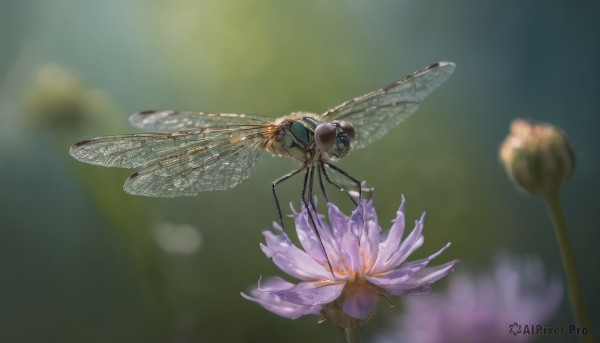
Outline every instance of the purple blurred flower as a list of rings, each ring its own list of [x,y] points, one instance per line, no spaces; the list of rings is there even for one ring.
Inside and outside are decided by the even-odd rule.
[[[387,236],[381,237],[381,230],[372,200],[363,201],[348,218],[334,204],[328,204],[329,225],[325,223],[322,214],[315,218],[322,246],[310,224],[309,214],[305,208],[294,215],[297,234],[303,250],[294,245],[278,224],[274,223],[274,231],[263,231],[267,245],[261,245],[262,250],[281,270],[302,281],[296,284],[275,277],[259,281],[258,287],[251,291],[251,296],[241,293],[244,298],[256,302],[268,310],[283,317],[294,319],[307,314],[315,314],[332,321],[341,328],[368,320],[372,314],[379,296],[419,294],[429,293],[431,284],[450,273],[458,261],[456,260],[434,267],[426,267],[428,263],[448,247],[450,242],[430,257],[410,262],[405,262],[409,255],[421,246],[424,240],[422,233],[425,214],[421,217],[410,234],[402,241],[405,225],[404,198]]]
[[[407,299],[404,314],[394,320],[394,332],[375,340],[379,343],[404,342],[440,343],[470,342],[474,343],[485,342],[526,342],[535,338],[535,335],[524,335],[521,330],[524,325],[542,325],[553,316],[561,303],[563,289],[560,281],[555,279],[546,285],[542,263],[537,258],[519,261],[502,258],[497,262],[493,275],[487,275],[476,278],[460,274],[452,277],[447,295],[437,294],[421,298]]]

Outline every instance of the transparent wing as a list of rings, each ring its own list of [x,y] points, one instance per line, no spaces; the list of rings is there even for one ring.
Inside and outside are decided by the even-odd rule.
[[[129,119],[130,123],[135,127],[143,130],[155,132],[170,132],[198,128],[205,128],[217,126],[262,125],[270,124],[272,118],[257,115],[243,114],[209,113],[185,111],[177,111],[167,110],[165,111],[144,111],[133,114]]]
[[[451,62],[439,62],[412,74],[383,88],[352,99],[330,109],[321,115],[321,120],[327,121],[342,119],[351,123],[355,129],[355,138],[352,142],[352,148],[362,148],[384,136],[390,129],[400,124],[418,109],[420,102],[450,77],[455,68],[455,64]]]
[[[164,197],[191,196],[203,191],[222,190],[233,187],[248,177],[262,149],[264,141],[268,140],[274,127],[270,125],[256,126],[216,127],[195,130],[181,131],[173,133],[154,133],[99,137],[77,143],[71,148],[70,153],[74,158],[83,162],[110,167],[142,168],[129,177],[125,183],[124,188],[128,193],[147,196]]]
[[[263,135],[257,134],[241,140],[233,141],[229,138],[223,138],[213,141],[209,144],[197,146],[183,154],[165,158],[152,163],[130,176],[125,183],[124,188],[128,193],[147,196],[173,197],[182,196],[192,196],[204,191],[229,189],[237,185],[248,177],[262,149],[262,144],[265,139]]]

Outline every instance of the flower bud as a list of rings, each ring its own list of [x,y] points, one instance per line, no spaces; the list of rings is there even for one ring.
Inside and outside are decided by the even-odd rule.
[[[511,133],[500,146],[500,159],[508,175],[519,188],[529,194],[536,195],[546,195],[555,192],[569,178],[573,171],[575,162],[571,145],[566,134],[560,129],[549,124],[533,124],[521,119],[515,119],[511,125]]]
[[[93,90],[86,87],[77,75],[57,65],[47,65],[39,71],[24,104],[26,117],[32,127],[72,127],[91,116],[90,106],[95,98],[98,91]]]

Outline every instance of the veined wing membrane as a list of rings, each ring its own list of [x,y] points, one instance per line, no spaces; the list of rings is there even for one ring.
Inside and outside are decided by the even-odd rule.
[[[412,74],[383,88],[352,99],[330,109],[321,115],[321,119],[327,121],[338,119],[350,122],[355,128],[356,135],[352,144],[352,148],[362,148],[384,136],[389,130],[402,122],[417,110],[421,101],[449,78],[455,68],[455,64],[451,62],[439,62]]]
[[[70,155],[80,161],[91,164],[109,167],[132,168],[142,167],[156,160],[170,156],[183,154],[189,149],[195,146],[204,145],[221,136],[234,138],[267,130],[264,126],[236,126],[234,127],[214,127],[202,129],[182,131],[171,133],[142,133],[99,137],[86,140],[74,144],[70,150]]]
[[[248,177],[262,149],[262,143],[267,137],[263,131],[235,139],[227,137],[211,140],[208,144],[196,146],[189,149],[183,154],[169,157],[159,160],[141,169],[129,177],[125,183],[124,188],[128,193],[147,196],[166,197],[192,196],[204,191],[231,189]]]
[[[135,134],[94,138],[77,143],[69,150],[73,157],[83,162],[110,167],[142,168],[127,180],[124,187],[126,191],[132,194],[161,197],[192,196],[202,191],[226,189],[233,187],[248,177],[262,148],[261,143],[270,137],[272,126],[268,125],[255,126],[226,126],[166,133]]]
[[[266,125],[270,123],[272,118],[264,116],[248,114],[207,113],[202,112],[182,111],[164,110],[166,111],[144,111],[136,113],[130,116],[129,121],[135,127],[143,130],[155,132],[170,132],[199,128],[247,125]]]

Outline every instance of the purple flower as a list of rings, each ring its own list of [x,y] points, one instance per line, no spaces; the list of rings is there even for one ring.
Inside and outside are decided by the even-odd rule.
[[[363,201],[348,218],[334,204],[328,204],[329,225],[325,223],[323,215],[317,215],[315,219],[320,237],[320,243],[310,222],[309,213],[305,208],[294,215],[297,234],[303,250],[294,245],[278,224],[274,223],[274,231],[263,231],[267,244],[261,244],[262,250],[281,270],[302,281],[296,284],[275,277],[259,281],[258,287],[252,290],[251,295],[241,294],[244,298],[256,302],[268,310],[283,317],[294,319],[307,314],[314,314],[330,320],[340,327],[345,327],[369,320],[379,296],[397,295],[422,294],[430,292],[430,285],[450,273],[458,261],[456,260],[434,267],[426,267],[428,263],[448,247],[450,242],[432,256],[406,263],[408,256],[421,246],[424,240],[422,233],[425,214],[416,222],[412,232],[402,241],[405,225],[404,198],[387,236],[382,234],[372,200]]]
[[[379,343],[398,342],[447,343],[470,342],[476,343],[482,342],[525,342],[536,338],[534,334],[527,334],[525,325],[544,325],[556,311],[561,303],[563,290],[560,281],[556,279],[547,284],[545,281],[542,262],[536,259],[514,261],[504,258],[499,260],[492,275],[486,275],[476,278],[461,274],[452,277],[447,295],[434,294],[428,297],[408,299],[405,305],[405,313],[394,320],[394,331],[375,340]]]

